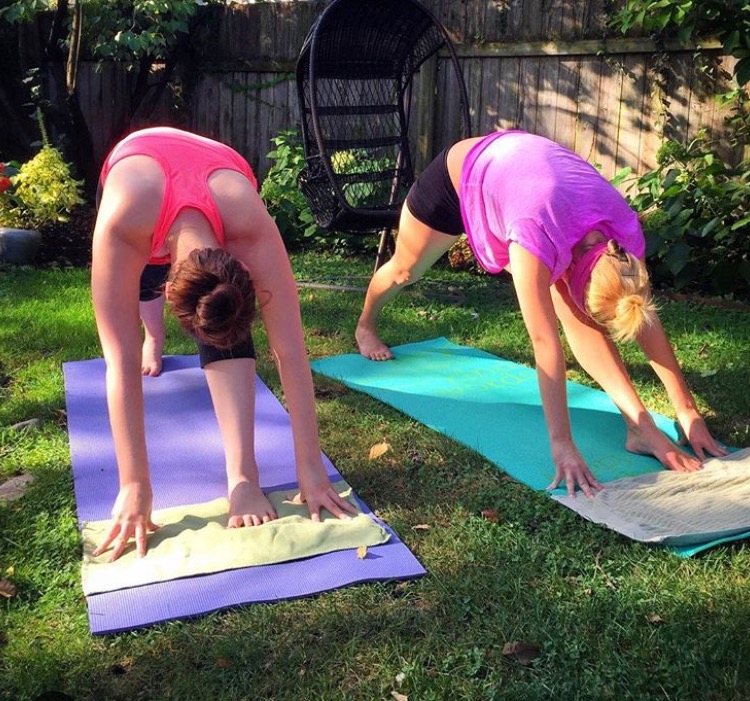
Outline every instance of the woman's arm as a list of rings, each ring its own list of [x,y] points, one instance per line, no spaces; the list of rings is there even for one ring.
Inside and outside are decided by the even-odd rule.
[[[97,326],[106,364],[106,385],[108,408],[118,468],[120,490],[112,514],[114,522],[107,536],[93,554],[98,555],[113,543],[112,561],[120,556],[130,537],[134,536],[139,554],[146,554],[146,533],[156,528],[151,519],[152,494],[145,438],[141,369],[141,343],[138,307],[138,289],[140,274],[149,253],[128,240],[128,232],[122,229],[120,222],[125,221],[117,203],[111,203],[105,199],[94,232],[92,270],[92,295]]]
[[[700,460],[704,460],[707,454],[714,456],[726,455],[727,451],[717,443],[710,433],[698,411],[693,397],[688,387],[661,322],[657,319],[639,333],[637,340],[655,372],[663,384],[677,415],[678,422],[691,446]]]
[[[607,393],[623,415],[627,428],[626,448],[631,451],[655,456],[666,468],[680,471],[693,471],[699,469],[700,463],[693,457],[681,450],[659,430],[637,393],[626,370],[619,353],[613,343],[600,326],[579,312],[563,282],[559,282],[554,286],[552,295],[556,313],[562,325],[572,351],[581,366]]]
[[[550,274],[548,268],[535,256],[513,242],[510,247],[510,262],[514,284],[522,314],[533,348],[540,390],[555,468],[555,478],[548,488],[554,488],[564,479],[570,496],[574,493],[577,484],[587,496],[593,496],[593,489],[602,489],[573,442],[567,405],[565,361],[557,326],[557,321],[550,293]]]
[[[320,509],[325,508],[336,516],[345,517],[347,513],[355,513],[355,509],[332,488],[323,464],[319,442],[312,378],[306,351],[296,285],[286,251],[278,229],[257,195],[253,205],[253,237],[227,242],[227,249],[247,266],[254,286],[260,311],[268,336],[270,348],[277,365],[287,404],[293,430],[295,454],[301,499],[307,502],[314,521],[318,519]]]

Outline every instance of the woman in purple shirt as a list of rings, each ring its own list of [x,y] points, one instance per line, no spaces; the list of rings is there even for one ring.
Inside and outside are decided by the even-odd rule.
[[[565,361],[558,329],[559,319],[576,359],[614,400],[627,424],[626,450],[655,456],[667,469],[697,471],[706,455],[722,456],[727,452],[713,439],[696,407],[651,300],[649,278],[643,261],[646,243],[637,217],[614,187],[578,155],[545,138],[518,131],[507,131],[461,141],[439,155],[424,171],[410,191],[402,212],[394,257],[373,275],[355,334],[360,353],[373,360],[390,360],[394,356],[377,335],[377,320],[382,307],[405,286],[416,281],[454,244],[456,236],[465,231],[476,260],[491,274],[507,270],[512,276],[522,314],[532,343],[555,470],[550,489],[564,481],[571,496],[577,485],[588,497],[601,487],[572,440],[566,393]],[[636,392],[611,339],[637,341],[665,387],[681,427],[697,458],[682,450],[659,431]]]

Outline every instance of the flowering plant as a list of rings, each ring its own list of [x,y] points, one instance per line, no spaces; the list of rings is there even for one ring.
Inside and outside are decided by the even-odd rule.
[[[45,143],[41,150],[31,159],[20,165],[14,161],[2,163],[0,169],[0,226],[37,229],[47,224],[66,220],[73,207],[84,203],[82,195],[82,182],[73,179],[68,165],[57,148]]]
[[[13,178],[18,173],[19,165],[17,161],[11,161],[7,162],[0,162],[0,226],[11,226],[15,224],[15,216],[9,213],[18,206],[17,198],[15,194],[15,190]]]

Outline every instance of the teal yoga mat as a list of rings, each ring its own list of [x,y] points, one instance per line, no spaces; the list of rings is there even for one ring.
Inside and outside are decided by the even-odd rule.
[[[478,452],[515,479],[536,490],[545,490],[553,476],[548,437],[535,370],[503,359],[483,351],[455,344],[444,338],[393,347],[395,360],[383,362],[370,361],[355,353],[313,361],[313,371],[340,381],[351,388],[368,394]],[[619,411],[604,392],[568,381],[567,391],[574,440],[600,482],[641,475],[663,469],[654,458],[627,453],[624,448],[626,430]],[[750,536],[745,532],[695,545],[670,548],[680,555],[688,556],[719,543]],[[653,413],[656,423],[672,440],[677,438],[674,422],[666,417]],[[558,497],[566,493],[558,489],[547,493]]]

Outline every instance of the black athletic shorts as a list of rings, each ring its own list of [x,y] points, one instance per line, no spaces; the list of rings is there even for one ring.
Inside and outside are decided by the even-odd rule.
[[[452,235],[459,235],[465,231],[460,209],[459,199],[450,177],[447,166],[448,149],[445,149],[427,166],[414,183],[407,194],[406,205],[413,216],[421,222],[440,232]]]
[[[145,302],[155,300],[164,294],[164,287],[169,274],[170,264],[147,264],[142,272],[140,280],[139,301]]]

